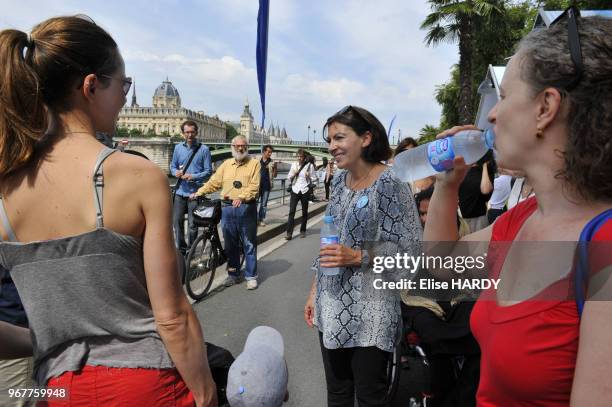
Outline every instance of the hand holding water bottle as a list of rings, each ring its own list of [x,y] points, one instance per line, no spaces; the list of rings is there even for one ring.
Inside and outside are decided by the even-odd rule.
[[[469,171],[470,165],[466,164],[464,157],[459,155],[454,158],[452,170],[443,171],[436,174],[436,182],[450,187],[458,188]],[[462,126],[455,126],[442,132],[436,136],[436,139],[441,139],[452,136],[460,131],[469,130],[479,130],[475,125],[464,125]]]
[[[452,175],[448,174],[439,179],[444,183],[448,182],[458,185],[465,175],[463,165],[477,162],[481,158],[493,147],[495,135],[490,128],[484,132],[471,125],[467,126],[456,126],[438,135],[436,140],[405,151],[397,155],[394,160],[393,171],[402,182],[411,182],[450,171]],[[451,171],[456,165],[460,165],[456,171]],[[464,158],[455,164],[455,160],[460,157]]]

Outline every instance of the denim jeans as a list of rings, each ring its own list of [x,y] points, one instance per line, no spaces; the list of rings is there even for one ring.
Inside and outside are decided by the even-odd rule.
[[[258,221],[262,221],[265,219],[266,215],[267,205],[270,193],[270,191],[268,190],[261,190],[260,193],[259,202]]]
[[[190,200],[187,198],[176,194],[173,207],[173,223],[175,234],[175,243],[177,248],[184,253],[188,250],[191,245],[196,238],[198,230],[194,223],[193,212],[197,205],[197,200]],[[188,227],[189,231],[188,242],[188,246],[185,241],[184,220],[185,211],[188,213]]]
[[[242,239],[244,255],[245,255],[245,278],[249,280],[257,278],[257,245],[256,241],[257,219],[257,207],[255,202],[248,204],[242,204],[238,209],[230,205],[222,207],[222,231],[224,238],[225,250],[228,257],[228,267],[238,269],[239,265],[239,239]],[[239,277],[240,270],[235,270],[237,271],[228,273],[230,276]]]

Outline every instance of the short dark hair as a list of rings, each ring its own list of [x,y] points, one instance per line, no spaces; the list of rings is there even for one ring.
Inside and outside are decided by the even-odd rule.
[[[199,131],[199,128],[196,122],[192,120],[187,120],[183,122],[180,127],[181,128],[181,132],[184,132],[184,127],[187,126],[195,127],[196,133]]]
[[[273,147],[269,144],[267,144],[263,146],[262,151],[262,152],[268,150],[268,149],[272,151],[274,151]]]
[[[397,155],[405,150],[408,146],[417,147],[418,143],[414,138],[410,137],[406,137],[399,142],[394,152],[394,156]]]
[[[421,202],[427,200],[431,200],[433,193],[434,189],[434,185],[431,185],[431,186],[423,190],[416,194],[415,195],[415,199],[417,210],[419,207]]]
[[[362,137],[367,132],[372,133],[372,140],[370,144],[362,149],[361,156],[365,161],[372,162],[379,162],[387,160],[392,157],[392,152],[386,131],[381,122],[370,112],[360,107],[349,105],[327,119],[323,128],[324,140],[329,143],[330,139],[327,135],[327,129],[333,123],[339,123],[348,126],[356,132],[358,136]]]

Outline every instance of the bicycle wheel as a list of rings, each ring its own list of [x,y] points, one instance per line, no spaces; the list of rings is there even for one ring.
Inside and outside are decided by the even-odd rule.
[[[194,300],[198,301],[205,297],[213,281],[218,260],[218,254],[216,249],[208,234],[205,233],[198,236],[194,242],[188,254],[186,262],[186,279],[185,283],[188,295]]]

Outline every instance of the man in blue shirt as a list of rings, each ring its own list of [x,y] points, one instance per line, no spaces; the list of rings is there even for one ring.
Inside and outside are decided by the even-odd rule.
[[[175,145],[171,166],[171,174],[177,178],[177,187],[173,207],[173,218],[176,246],[184,254],[197,236],[197,228],[194,223],[193,212],[197,205],[197,200],[189,200],[189,196],[198,190],[212,175],[211,156],[208,147],[197,141],[198,126],[194,121],[188,120],[181,125],[181,130],[186,142]],[[185,243],[184,216],[187,211],[189,233],[188,240],[189,246]]]

